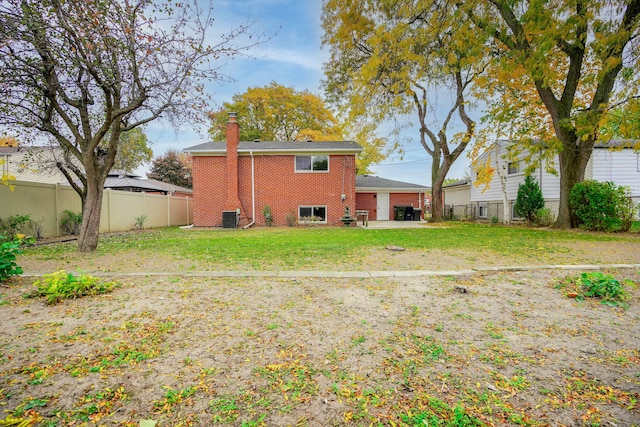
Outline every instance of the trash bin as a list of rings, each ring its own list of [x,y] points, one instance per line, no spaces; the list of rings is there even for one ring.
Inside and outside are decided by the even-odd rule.
[[[405,209],[405,213],[404,217],[405,221],[411,221],[415,219],[413,217],[414,213],[414,208],[411,206],[406,206]]]
[[[405,219],[405,206],[400,206],[396,205],[395,207],[394,205],[394,219],[397,221],[404,221]]]
[[[422,209],[418,208],[413,210],[413,220],[416,221],[420,221],[422,216]]]

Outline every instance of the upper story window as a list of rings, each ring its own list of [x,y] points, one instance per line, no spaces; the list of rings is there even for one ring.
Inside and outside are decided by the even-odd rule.
[[[521,172],[520,165],[520,161],[514,161],[508,163],[508,174],[516,174]]]
[[[295,156],[295,168],[296,172],[327,172],[329,169],[329,156]]]

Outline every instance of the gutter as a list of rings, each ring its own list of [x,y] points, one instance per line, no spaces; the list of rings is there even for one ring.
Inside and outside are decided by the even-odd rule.
[[[250,223],[243,227],[243,229],[246,229],[250,227],[254,224],[255,224],[256,219],[255,198],[255,173],[254,160],[253,151],[250,151],[251,161],[251,175],[252,181],[251,185],[252,191],[252,220]]]

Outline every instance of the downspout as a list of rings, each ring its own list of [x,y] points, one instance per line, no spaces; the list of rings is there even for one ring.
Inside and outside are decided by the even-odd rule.
[[[247,229],[248,228],[254,224],[256,220],[255,197],[255,177],[254,158],[252,150],[250,150],[251,162],[251,175],[252,181],[251,179],[252,199],[252,220],[250,223],[243,227],[243,229]]]

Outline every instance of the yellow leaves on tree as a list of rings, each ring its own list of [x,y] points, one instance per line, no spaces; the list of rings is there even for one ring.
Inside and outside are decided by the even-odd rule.
[[[308,91],[301,91],[273,82],[269,86],[249,88],[245,93],[234,95],[232,101],[224,103],[221,110],[209,113],[212,125],[209,131],[214,140],[224,141],[228,111],[235,111],[241,119],[240,139],[244,141],[341,141],[348,137],[363,146],[364,152],[358,157],[357,166],[359,171],[367,171],[370,164],[386,157],[383,151],[385,143],[373,135],[373,129],[365,125],[344,126],[327,107],[322,99]]]

